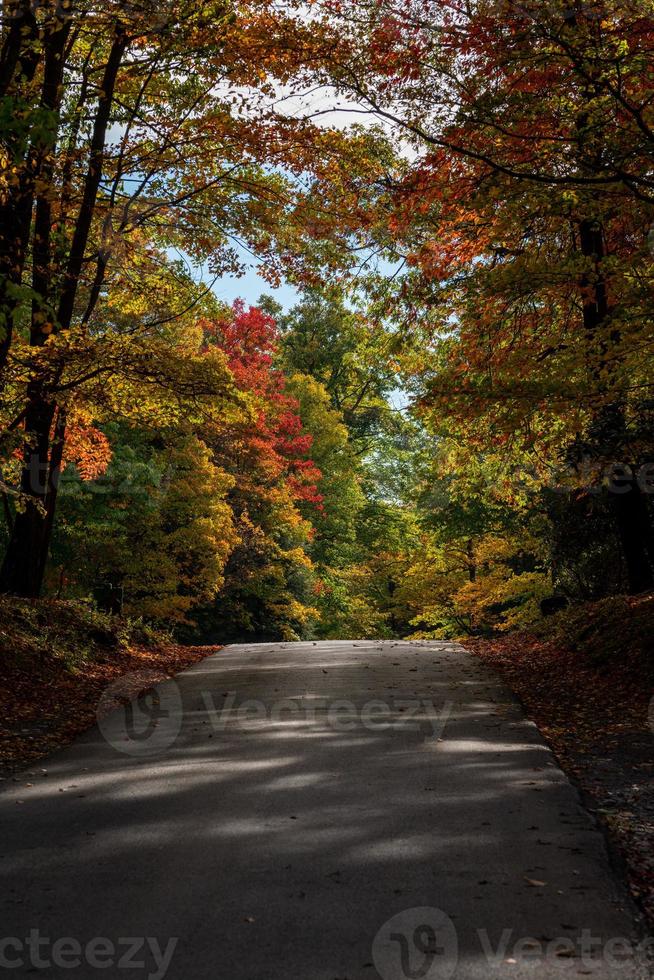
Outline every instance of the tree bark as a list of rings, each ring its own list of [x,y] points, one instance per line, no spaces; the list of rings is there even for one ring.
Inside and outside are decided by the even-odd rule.
[[[651,537],[651,525],[646,501],[636,481],[632,479],[628,483],[627,493],[611,494],[611,507],[621,542],[627,572],[629,593],[633,595],[650,591],[654,586],[654,579],[652,573],[652,556],[648,546],[648,537]]]
[[[22,282],[29,243],[36,186],[50,160],[56,141],[54,126],[52,136],[44,140],[42,136],[30,145],[26,154],[16,149],[9,137],[9,153],[21,156],[18,180],[15,189],[10,189],[0,208],[0,377],[7,362],[12,340],[15,314],[18,304],[17,292]],[[59,112],[64,53],[71,28],[71,18],[67,17],[50,30],[47,25],[42,29],[44,36],[39,38],[40,31],[30,3],[22,1],[10,6],[11,23],[0,55],[0,95],[5,96],[12,93],[13,89],[26,90],[34,80],[39,64],[43,59],[44,71],[40,102],[41,109]]]
[[[0,592],[32,598],[38,597],[41,592],[56,510],[57,487],[65,437],[65,413],[59,409],[53,437],[52,428],[57,410],[55,402],[49,399],[45,382],[41,379],[34,379],[28,389],[28,406],[25,417],[25,443],[21,481],[24,509],[17,514],[0,571]],[[92,132],[89,160],[81,203],[74,230],[58,306],[56,330],[67,330],[72,322],[80,275],[94,215],[104,161],[106,135],[117,77],[127,41],[123,28],[116,24],[116,33],[106,64]],[[31,340],[33,346],[41,345],[45,338],[40,317],[41,305],[49,298],[50,270],[50,203],[47,197],[37,200],[33,257],[33,285],[38,296],[33,305]],[[46,60],[44,76],[44,96],[59,97],[63,47],[58,47]]]
[[[26,426],[35,443],[25,448],[20,490],[23,497],[23,507],[15,516],[12,531],[0,571],[0,592],[30,598],[37,598],[41,592],[45,562],[42,556],[46,553],[52,523],[47,520],[48,496],[56,476],[50,465],[49,453],[51,428],[55,412],[55,405],[33,395],[26,419]]]
[[[654,555],[651,548],[654,535],[647,501],[636,478],[621,480],[620,489],[609,486],[610,508],[615,521],[627,574],[629,593],[637,594],[654,588]],[[585,275],[581,283],[583,298],[583,320],[597,374],[602,367],[611,343],[618,341],[617,337],[602,338],[599,331],[606,324],[609,314],[606,284],[599,266],[605,254],[602,229],[598,223],[587,220],[579,223],[580,251],[585,257],[593,259],[597,273],[592,277]],[[601,410],[594,425],[594,441],[601,455],[628,452],[627,426],[623,406],[614,402]],[[635,460],[615,459],[616,463],[635,469]]]

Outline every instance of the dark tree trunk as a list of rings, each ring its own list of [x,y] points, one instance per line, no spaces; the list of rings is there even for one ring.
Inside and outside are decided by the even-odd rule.
[[[627,572],[629,593],[634,594],[650,591],[654,586],[650,548],[651,524],[646,500],[635,480],[631,480],[627,485],[629,489],[624,493],[614,493],[610,494],[611,506],[620,539]]]
[[[636,479],[632,477],[620,481],[621,487],[609,487],[610,507],[615,521],[627,574],[629,593],[635,594],[654,589],[654,533],[647,502]],[[620,339],[615,335],[604,336],[601,331],[606,325],[609,314],[606,285],[598,266],[605,254],[601,225],[592,221],[581,221],[579,228],[581,253],[588,258],[592,258],[596,265],[595,276],[584,276],[581,283],[583,295],[583,318],[590,351],[592,369],[598,377],[604,365],[609,348]],[[628,454],[627,426],[622,405],[614,403],[603,407],[593,425],[593,442],[602,456]],[[634,461],[619,457],[615,463],[634,466]]]
[[[65,433],[65,414],[60,410],[52,437],[52,428],[57,405],[49,395],[45,379],[35,379],[28,390],[28,407],[25,417],[25,441],[21,487],[25,508],[16,516],[0,572],[0,592],[32,598],[38,597],[41,592],[54,521],[58,483]],[[127,41],[124,29],[118,27],[106,64],[92,132],[89,160],[81,203],[76,221],[59,299],[56,330],[67,330],[71,325],[83,262],[94,214],[103,169],[106,135],[117,77]],[[53,296],[47,296],[50,282],[50,204],[47,197],[37,199],[33,256],[33,282],[36,298],[33,305],[31,344],[36,347],[44,342],[40,313],[48,299],[52,305]],[[60,96],[64,34],[62,29],[46,58],[43,90],[45,103],[57,107]]]
[[[36,186],[56,142],[55,135],[45,138],[41,135],[25,152],[10,134],[8,153],[20,157],[18,182],[15,189],[11,189],[0,207],[0,387],[12,340],[17,303],[16,292],[22,281],[28,248]],[[57,112],[61,98],[60,88],[63,71],[63,55],[72,20],[66,16],[42,43],[39,39],[39,27],[29,0],[7,4],[9,25],[0,54],[0,97],[11,95],[13,90],[26,91],[35,77],[39,62],[44,58],[44,75],[39,108]]]
[[[25,448],[21,482],[21,489],[25,507],[16,514],[10,538],[0,571],[0,592],[36,599],[40,595],[45,567],[43,555],[47,553],[52,523],[48,518],[48,503],[54,508],[54,495],[52,491],[58,475],[53,471],[49,457],[50,433],[56,407],[37,398],[33,400],[26,419],[26,427],[34,439],[34,444]]]

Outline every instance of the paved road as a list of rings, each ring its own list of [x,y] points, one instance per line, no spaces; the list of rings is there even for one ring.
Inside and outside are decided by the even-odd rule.
[[[132,706],[107,716],[103,725],[42,764],[45,770],[8,785],[0,796],[2,866],[0,972],[20,976],[205,980],[425,980],[590,976],[603,980],[634,980],[645,975],[629,903],[611,872],[603,840],[535,730],[493,675],[453,643],[343,642],[232,646],[197,665]]]

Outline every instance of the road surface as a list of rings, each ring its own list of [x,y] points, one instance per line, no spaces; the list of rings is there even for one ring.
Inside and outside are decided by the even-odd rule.
[[[627,897],[611,869],[602,837],[540,737],[496,677],[455,643],[333,642],[231,646],[103,718],[101,726],[7,785],[0,794],[2,866],[0,976],[209,980],[483,980],[590,976],[600,980],[633,980],[647,976],[643,947]]]

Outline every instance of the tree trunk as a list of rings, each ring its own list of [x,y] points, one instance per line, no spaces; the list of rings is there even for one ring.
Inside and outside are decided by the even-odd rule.
[[[26,428],[32,435],[34,443],[25,447],[21,483],[24,506],[15,516],[11,535],[0,571],[0,592],[36,599],[41,591],[49,542],[52,526],[58,473],[54,471],[49,457],[50,433],[56,406],[35,397],[26,416]],[[48,515],[49,505],[52,509]]]
[[[652,572],[652,556],[648,547],[648,533],[651,537],[651,524],[646,500],[635,480],[630,480],[626,493],[611,493],[611,507],[620,539],[627,572],[629,593],[634,594],[650,591],[654,586],[654,578]]]
[[[49,396],[43,379],[34,379],[28,389],[28,406],[25,416],[25,442],[21,483],[24,507],[16,516],[0,572],[0,592],[37,599],[41,592],[54,521],[58,481],[65,434],[65,415],[60,409],[52,441],[52,427],[57,405]],[[82,267],[95,210],[104,162],[106,135],[117,77],[127,42],[125,30],[116,24],[116,32],[105,67],[93,125],[88,165],[81,202],[76,220],[58,304],[56,330],[67,330],[71,325]],[[39,315],[48,303],[53,306],[55,297],[48,294],[52,277],[50,267],[50,238],[51,210],[47,191],[37,200],[33,254],[33,284],[35,295],[30,343],[34,346],[42,345],[45,339]],[[46,56],[42,99],[48,107],[58,108],[63,67],[62,55],[65,36],[62,26]]]
[[[635,594],[654,589],[654,533],[647,502],[636,479],[621,480],[620,489],[609,487],[610,509],[613,514],[627,572],[629,592]],[[609,311],[606,284],[599,265],[605,254],[602,228],[596,221],[581,221],[579,227],[581,252],[585,257],[593,259],[596,269],[593,278],[585,275],[581,282],[583,301],[583,319],[589,345],[593,371],[598,377],[603,367],[610,344],[619,340],[616,336],[603,337],[599,334],[608,319]],[[628,452],[627,428],[623,406],[613,402],[601,410],[593,425],[593,441],[599,454],[604,457]],[[615,463],[630,464],[634,468],[634,460],[616,459]]]
[[[10,135],[8,150],[18,168],[17,187],[10,187],[0,207],[0,384],[11,346],[14,328],[14,317],[18,304],[17,291],[21,284],[28,250],[36,188],[56,144],[56,127],[51,135],[34,139],[26,152],[20,148],[20,142]],[[71,26],[71,16],[64,17],[56,29],[51,30],[41,49],[38,24],[28,0],[8,5],[10,24],[0,54],[0,96],[7,96],[15,88],[26,91],[36,74],[40,61],[44,61],[44,73],[39,109],[58,113],[61,100],[61,85],[63,74],[63,55]]]

